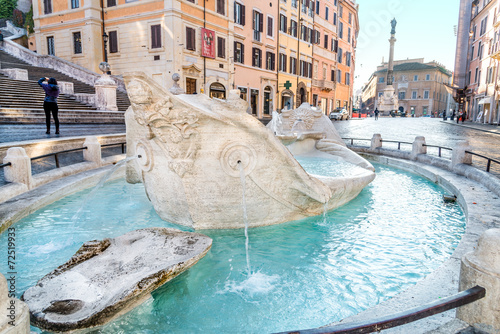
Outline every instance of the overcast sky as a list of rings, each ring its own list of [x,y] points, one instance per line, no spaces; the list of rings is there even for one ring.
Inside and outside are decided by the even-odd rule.
[[[397,21],[394,60],[400,60],[410,58],[424,58],[425,62],[435,60],[443,64],[448,70],[453,71],[456,44],[455,27],[458,23],[459,0],[356,0],[359,5],[359,17],[360,27],[356,52],[356,62],[354,86],[354,92],[361,88],[368,80],[370,76],[382,62],[382,57],[387,63],[389,56],[389,42],[391,27],[390,21],[395,17]]]

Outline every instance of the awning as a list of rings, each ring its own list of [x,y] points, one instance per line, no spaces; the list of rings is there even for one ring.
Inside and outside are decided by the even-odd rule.
[[[460,88],[456,86],[452,86],[445,83],[444,86],[448,93],[452,95],[454,95],[455,91],[459,89]]]
[[[482,99],[478,102],[479,106],[481,104],[490,104],[491,99],[490,97],[486,97]]]

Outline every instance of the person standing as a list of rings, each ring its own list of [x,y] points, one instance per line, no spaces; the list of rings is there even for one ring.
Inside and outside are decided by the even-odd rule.
[[[379,120],[378,119],[379,112],[377,108],[374,110],[375,118],[375,120]]]
[[[50,134],[50,118],[51,112],[54,119],[55,125],[55,134],[59,135],[59,127],[58,110],[57,99],[60,91],[55,78],[49,78],[45,77],[39,79],[38,84],[44,89],[45,93],[44,103],[43,105],[46,117],[46,125],[47,129],[46,134]],[[45,80],[48,83],[44,83]]]
[[[464,110],[463,114],[462,115],[462,122],[463,124],[465,120],[467,115],[466,111]]]
[[[457,117],[457,125],[459,123],[460,119],[461,119],[463,114],[462,111],[459,110]]]

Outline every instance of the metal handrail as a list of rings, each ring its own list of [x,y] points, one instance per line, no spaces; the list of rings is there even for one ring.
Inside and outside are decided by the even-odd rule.
[[[8,163],[0,164],[0,168],[7,167],[7,166],[11,166],[12,165],[11,162],[6,162]]]
[[[276,334],[358,334],[378,332],[382,330],[406,324],[471,303],[485,297],[486,292],[485,288],[478,286],[469,289],[443,299],[439,299],[430,303],[417,307],[398,313],[372,320],[353,323],[342,324],[320,328],[282,332]]]
[[[446,150],[453,151],[453,149],[445,147],[438,146],[434,145],[430,145],[424,144],[422,145],[426,147],[438,148],[438,156],[441,157],[442,149]]]
[[[383,142],[394,143],[398,143],[398,150],[402,149],[401,148],[401,144],[407,144],[411,145],[414,143],[405,142],[397,141],[385,140],[381,139],[382,144]]]
[[[83,148],[78,148],[60,151],[47,154],[31,158],[31,161],[47,157],[54,156],[56,164],[56,168],[60,168],[59,160],[58,158],[58,154],[72,152],[87,149],[87,147],[81,147]]]
[[[493,159],[487,157],[473,152],[467,151],[464,152],[466,153],[483,158],[487,160],[486,172],[490,172],[491,162],[494,162],[500,165],[500,161]]]
[[[103,147],[107,147],[121,145],[122,153],[122,154],[125,153],[125,148],[126,142],[119,142],[121,143],[116,143],[101,145],[101,149]]]
[[[355,140],[366,141],[371,141],[371,139],[355,138],[340,138],[344,140],[349,140],[351,141],[351,145],[353,145],[353,141]]]

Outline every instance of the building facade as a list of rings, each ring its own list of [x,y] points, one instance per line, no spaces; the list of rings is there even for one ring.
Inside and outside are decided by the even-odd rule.
[[[188,94],[199,93],[219,98],[225,98],[229,89],[240,89],[241,97],[249,102],[249,112],[259,118],[270,118],[273,110],[297,108],[304,101],[320,107],[328,114],[335,106],[352,106],[352,77],[354,69],[354,48],[358,29],[357,6],[353,0],[256,0],[250,4],[242,0],[85,0],[35,0],[33,4],[35,27],[34,39],[31,44],[34,51],[62,58],[99,73],[99,64],[104,61],[109,62],[113,76],[135,71],[142,71],[153,78],[164,87],[169,88],[173,85],[172,74],[177,73],[181,76],[180,84]],[[342,38],[337,37],[337,27],[342,22],[344,32]],[[341,92],[335,90],[337,80],[341,85]],[[337,53],[342,43],[342,60]],[[337,63],[339,58],[342,65],[341,74]]]
[[[460,108],[467,112],[467,118],[472,121],[484,123],[499,124],[500,118],[499,106],[500,94],[498,89],[499,85],[500,36],[499,1],[495,0],[484,1],[462,0],[460,4],[460,13],[457,37],[457,47],[455,67],[454,87],[456,91],[456,98],[461,104]]]
[[[416,117],[427,116],[435,117],[444,111],[448,111],[452,97],[445,86],[451,84],[452,73],[442,65],[434,61],[425,63],[423,58],[417,59],[411,59],[394,61],[393,80],[393,86],[399,102],[399,111]],[[373,108],[377,107],[379,99],[383,94],[383,91],[386,86],[388,63],[384,63],[377,67],[377,71],[372,74],[370,81],[365,87],[362,102],[365,106],[370,106],[373,100]]]

